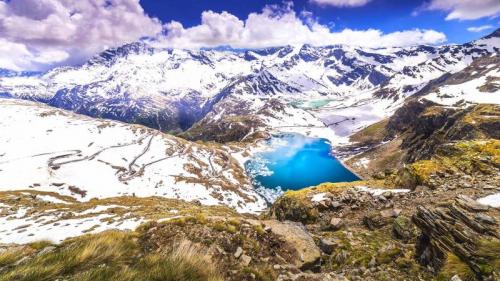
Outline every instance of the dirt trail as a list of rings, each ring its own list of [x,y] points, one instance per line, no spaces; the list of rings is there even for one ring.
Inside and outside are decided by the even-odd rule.
[[[96,157],[103,152],[111,149],[124,147],[136,144],[142,141],[145,137],[143,137],[139,139],[129,143],[110,146],[102,149],[98,151],[91,155],[87,156],[77,159],[71,160],[55,163],[55,161],[61,159],[80,154],[83,151],[79,150],[73,150],[72,149],[73,153],[63,155],[59,155],[51,158],[48,161],[48,167],[52,169],[55,167],[59,168],[61,166],[67,164],[84,161],[88,160],[92,160]]]
[[[133,160],[129,163],[127,172],[120,174],[119,179],[121,182],[127,181],[139,175],[143,174],[144,169],[145,167],[144,165],[142,166],[137,170],[134,169],[134,166],[137,161],[148,152],[151,146],[153,138],[158,135],[156,134],[155,134],[150,137],[148,141],[144,147],[142,152],[136,156],[135,156]]]

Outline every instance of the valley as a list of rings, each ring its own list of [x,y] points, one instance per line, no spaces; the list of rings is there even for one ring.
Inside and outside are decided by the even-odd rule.
[[[43,73],[0,71],[0,280],[94,280],[96,275],[109,280],[271,280],[289,281],[352,280],[497,280],[500,276],[500,184],[500,29],[490,35],[466,44],[373,49],[340,45],[318,47],[306,45],[260,49],[188,50],[160,48],[147,39],[103,52],[81,65],[58,67]],[[180,275],[165,278],[172,271]]]

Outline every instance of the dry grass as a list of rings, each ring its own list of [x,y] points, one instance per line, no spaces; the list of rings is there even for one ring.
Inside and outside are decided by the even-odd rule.
[[[476,280],[475,275],[468,265],[461,260],[455,255],[449,252],[447,255],[446,261],[437,277],[436,276],[436,281],[441,281],[450,280],[454,275],[458,275],[461,280],[468,281],[472,281]]]
[[[0,268],[12,264],[17,261],[21,259],[28,251],[25,248],[21,247],[17,247],[1,253],[0,254]]]
[[[386,131],[385,129],[389,119],[385,119],[383,120],[371,125],[360,131],[351,136],[350,139],[351,142],[366,143],[379,143],[383,141],[383,140],[386,136]]]
[[[92,199],[88,201],[80,202],[71,197],[66,196],[62,196],[56,193],[38,191],[32,190],[24,190],[0,192],[0,202],[17,209],[22,207],[30,209],[30,215],[34,217],[39,216],[51,215],[56,215],[61,212],[73,212],[75,215],[70,218],[80,218],[91,217],[101,213],[111,214],[119,218],[143,218],[147,220],[155,220],[167,218],[175,216],[232,216],[237,213],[233,210],[224,206],[199,206],[195,204],[181,200],[158,197],[136,197],[126,196],[101,199]],[[48,195],[67,202],[67,204],[49,202],[36,199],[38,195]],[[116,206],[102,211],[82,213],[93,209],[99,206]]]
[[[490,240],[485,239],[479,240],[477,254],[483,258],[485,262],[481,266],[481,272],[488,275],[493,273],[495,271],[500,274],[500,240],[494,238]]]
[[[200,247],[187,241],[181,241],[170,248],[161,253],[150,253],[144,252],[138,241],[137,233],[129,232],[109,231],[94,235],[88,235],[68,240],[52,251],[41,255],[31,255],[29,259],[16,265],[26,252],[34,251],[27,246],[25,248],[9,250],[0,256],[0,281],[7,281],[16,280],[20,281],[68,279],[82,281],[118,280],[129,281],[155,280],[170,281],[199,281],[203,280],[210,281],[223,280],[207,251]]]
[[[284,193],[283,197],[286,197],[298,199],[306,199],[312,197],[314,194],[327,192],[334,193],[341,192],[348,188],[359,186],[365,186],[383,188],[392,188],[386,186],[384,180],[367,180],[365,181],[344,182],[336,183],[324,183],[317,186],[306,188],[299,190],[291,190]]]

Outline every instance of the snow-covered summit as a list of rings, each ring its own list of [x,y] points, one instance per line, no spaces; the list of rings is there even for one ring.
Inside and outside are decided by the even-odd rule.
[[[317,47],[309,45],[276,47],[257,50],[210,49],[194,50],[184,50],[160,48],[146,42],[136,42],[106,51],[94,57],[82,66],[57,68],[46,73],[32,76],[20,75],[0,75],[0,95],[39,101],[55,106],[88,115],[142,124],[165,131],[176,130],[186,130],[209,114],[215,104],[229,97],[233,99],[248,100],[247,96],[257,96],[266,100],[269,96],[281,96],[284,103],[288,104],[299,98],[325,98],[339,100],[346,106],[358,104],[362,100],[372,99],[373,104],[381,104],[383,111],[392,112],[408,96],[419,91],[430,81],[448,73],[454,73],[468,66],[475,58],[499,52],[500,46],[498,30],[491,35],[464,45],[430,46],[418,46],[406,48],[385,48],[373,49],[339,45]]]

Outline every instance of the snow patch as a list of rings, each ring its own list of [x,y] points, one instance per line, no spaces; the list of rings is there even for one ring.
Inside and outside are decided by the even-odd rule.
[[[477,199],[477,202],[484,205],[490,206],[494,208],[500,208],[500,193],[494,193],[496,194],[488,195],[488,196]]]

